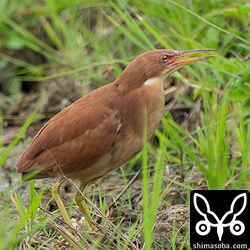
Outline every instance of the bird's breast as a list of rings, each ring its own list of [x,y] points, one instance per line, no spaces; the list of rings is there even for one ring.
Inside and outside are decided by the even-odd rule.
[[[151,82],[150,84],[144,85],[139,88],[132,91],[125,96],[120,98],[118,109],[121,117],[122,123],[119,133],[117,134],[117,138],[114,144],[111,161],[111,165],[120,165],[130,160],[134,157],[141,151],[143,144],[143,134],[146,129],[147,133],[148,140],[153,135],[156,128],[159,123],[164,111],[164,105],[165,101],[163,85],[161,79],[155,78],[154,80],[150,80]]]
[[[154,133],[162,117],[164,112],[165,102],[165,98],[163,84],[162,79],[155,78],[155,81],[149,85],[144,85],[143,87],[145,91],[145,98],[147,98],[146,106],[147,124],[147,135],[149,139]]]

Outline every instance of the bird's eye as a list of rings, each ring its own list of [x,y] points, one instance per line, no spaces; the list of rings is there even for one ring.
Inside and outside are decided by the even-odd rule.
[[[165,62],[168,60],[168,56],[167,55],[163,55],[165,56],[162,56],[162,60]]]

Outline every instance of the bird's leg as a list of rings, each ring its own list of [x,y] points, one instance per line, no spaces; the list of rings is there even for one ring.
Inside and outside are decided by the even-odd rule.
[[[57,182],[56,183],[52,188],[52,195],[59,209],[64,221],[69,225],[72,226],[72,224],[69,216],[64,204],[63,204],[62,200],[60,196],[60,189],[61,185],[65,180],[66,179],[62,179]]]
[[[83,191],[85,187],[81,187],[80,189],[81,190],[77,192],[75,196],[75,201],[81,211],[86,219],[87,219],[87,221],[90,227],[93,231],[97,231],[98,229],[94,226],[92,222],[92,218],[86,205],[84,201],[83,202],[83,198],[81,192],[83,192]]]

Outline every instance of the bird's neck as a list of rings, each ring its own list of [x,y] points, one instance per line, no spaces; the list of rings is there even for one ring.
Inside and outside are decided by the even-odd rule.
[[[145,74],[145,70],[140,67],[137,66],[139,65],[135,65],[134,60],[130,65],[125,68],[125,69],[116,80],[115,83],[118,87],[118,89],[119,91],[127,93],[141,87],[143,84],[147,79],[147,74]]]
[[[133,134],[143,135],[144,128],[147,128],[148,137],[151,137],[162,116],[164,109],[165,98],[164,95],[163,83],[161,78],[153,78],[144,82],[146,83],[136,88],[127,88],[119,84],[117,87],[120,98],[118,98],[118,103],[119,109],[122,113],[123,120],[124,122],[124,126],[128,126],[131,130],[135,130]]]

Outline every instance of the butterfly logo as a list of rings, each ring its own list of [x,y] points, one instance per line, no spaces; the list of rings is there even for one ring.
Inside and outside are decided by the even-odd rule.
[[[229,227],[231,233],[236,236],[243,234],[245,230],[245,226],[242,221],[236,219],[243,212],[246,207],[247,203],[247,197],[246,193],[238,194],[233,200],[230,207],[230,210],[223,215],[220,220],[217,215],[212,211],[211,212],[210,206],[206,198],[202,195],[195,192],[193,200],[194,206],[196,210],[203,218],[196,224],[195,229],[198,234],[202,236],[208,235],[212,227],[217,228],[217,234],[220,242],[221,242],[225,227]],[[243,198],[243,205],[239,208],[240,203]],[[226,220],[231,222],[225,222]],[[199,207],[198,202],[200,205]]]

